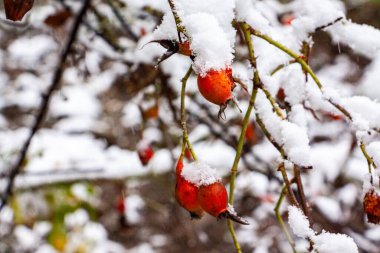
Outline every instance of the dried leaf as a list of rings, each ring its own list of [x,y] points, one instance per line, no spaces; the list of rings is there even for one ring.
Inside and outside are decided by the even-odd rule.
[[[63,9],[64,10],[59,10],[51,15],[48,16],[44,21],[45,24],[51,27],[56,28],[61,26],[64,25],[67,20],[72,16],[69,10]]]
[[[368,222],[376,224],[380,224],[380,196],[372,189],[366,193],[364,199],[363,204],[365,213],[367,214]]]
[[[4,6],[7,20],[8,19],[14,21],[20,21],[28,11],[32,8],[34,1],[35,0],[4,0]]]

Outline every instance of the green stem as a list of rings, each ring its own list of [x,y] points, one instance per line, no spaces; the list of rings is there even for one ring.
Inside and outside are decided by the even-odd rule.
[[[284,182],[287,188],[287,196],[290,203],[295,206],[299,208],[299,204],[297,200],[291,187],[291,183],[288,178],[285,168],[284,162],[281,162],[278,169],[281,173],[284,180]]]
[[[186,123],[186,112],[185,105],[186,87],[187,81],[190,76],[192,72],[192,66],[191,64],[185,75],[181,80],[182,84],[181,95],[181,123],[183,134],[183,139],[182,152],[184,152],[184,143],[186,143],[188,147],[188,148],[192,155],[194,160],[196,161],[197,159],[196,155],[189,140],[187,128]]]
[[[230,219],[227,219],[227,223],[229,230],[230,233],[234,243],[235,248],[237,253],[242,253],[241,247],[238,241],[234,230],[233,223]]]
[[[168,0],[168,2],[169,4],[174,17],[177,29],[179,41],[181,42],[181,38],[180,34],[181,32],[185,34],[186,34],[186,31],[184,27],[182,26],[180,17],[178,15],[175,9],[175,7],[173,1],[174,0]]]
[[[286,226],[280,213],[280,207],[287,191],[287,187],[288,186],[284,185],[281,192],[278,200],[274,209],[276,217],[279,222],[281,227],[284,232],[287,239],[294,253],[298,253],[297,252],[295,248],[295,244]]]
[[[281,110],[279,106],[276,102],[274,98],[267,89],[263,86],[260,87],[264,93],[271,104],[273,109],[280,119],[284,120],[286,118],[283,115]]]
[[[315,74],[311,69],[309,65],[304,61],[302,56],[294,52],[290,49],[278,42],[274,40],[270,37],[259,32],[251,28],[250,30],[252,34],[263,39],[269,43],[273,45],[289,55],[290,56],[302,66],[303,70],[307,72],[313,79],[321,91],[322,89],[323,91],[323,86]]]
[[[301,65],[304,72],[309,74],[317,85],[321,92],[323,92],[323,86],[322,84],[308,64],[303,58],[301,55],[299,55],[288,48],[282,44],[274,40],[270,37],[259,32],[250,27],[249,28],[250,32],[254,35],[266,41],[284,52],[290,56],[297,62]],[[348,118],[351,121],[353,121],[352,115],[343,107],[330,99],[328,99],[328,102],[332,105]],[[364,143],[360,143],[360,147],[366,159],[369,166],[369,171],[371,171],[371,165],[374,165],[374,169],[376,166],[373,162],[372,158],[366,152]],[[373,130],[377,131],[377,129]]]
[[[252,92],[249,104],[243,120],[241,133],[238,142],[238,146],[237,146],[235,158],[232,166],[230,180],[230,189],[229,202],[232,206],[233,203],[234,197],[234,192],[235,180],[239,161],[241,157],[243,146],[244,146],[245,134],[249,121],[250,117],[256,97],[258,89],[254,88]]]
[[[366,150],[365,146],[363,142],[360,142],[360,148],[363,154],[367,161],[369,173],[372,174],[372,170],[371,167],[372,165],[375,169],[376,168],[376,164],[374,163],[372,158],[369,155]]]

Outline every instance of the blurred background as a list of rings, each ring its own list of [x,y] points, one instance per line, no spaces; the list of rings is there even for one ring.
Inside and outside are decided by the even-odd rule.
[[[191,220],[187,212],[176,203],[174,196],[174,166],[180,152],[181,132],[179,121],[179,100],[180,80],[191,62],[184,56],[176,55],[156,67],[157,58],[166,50],[156,43],[147,44],[153,31],[169,8],[166,1],[93,0],[82,22],[77,39],[63,67],[64,71],[61,82],[51,101],[47,117],[33,139],[21,172],[16,178],[13,195],[0,213],[0,253],[53,252],[133,252],[140,253],[234,252],[233,246],[225,221],[208,216],[200,220]],[[0,187],[4,191],[9,170],[29,133],[42,99],[41,95],[49,86],[81,1],[66,0],[46,1],[34,1],[34,6],[19,23],[6,20],[3,3],[0,4]],[[361,179],[367,165],[356,146],[356,139],[341,117],[320,112],[319,121],[310,127],[309,138],[314,150],[319,154],[319,168],[305,174],[305,192],[313,209],[314,228],[347,234],[353,237],[362,252],[380,252],[380,228],[366,224],[362,208]],[[273,210],[281,188],[281,181],[274,165],[277,156],[253,121],[248,128],[242,163],[237,182],[235,209],[250,221],[250,226],[235,226],[244,252],[291,252],[286,239],[278,225]],[[216,168],[228,187],[228,175],[241,127],[242,116],[235,107],[226,110],[226,121],[217,119],[218,108],[209,104],[197,94],[196,77],[191,75],[188,90],[188,122],[191,139],[199,156]],[[310,65],[324,81],[339,84],[347,94],[363,94],[380,100],[380,93],[371,92],[372,85],[379,85],[380,57],[369,58],[358,53],[345,45],[335,44],[327,32],[319,31],[314,34]],[[380,0],[358,1],[343,1],[347,18],[359,24],[367,24],[380,29]],[[259,1],[277,29],[288,29],[295,16],[290,6],[292,1],[272,1]],[[238,32],[234,69],[238,73],[244,73],[247,65],[247,53]],[[248,102],[248,95],[239,89],[236,95],[243,104]],[[286,204],[282,211],[286,219]],[[283,101],[279,92],[276,99]]]

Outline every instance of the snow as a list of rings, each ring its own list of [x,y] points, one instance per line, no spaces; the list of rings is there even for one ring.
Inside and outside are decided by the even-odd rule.
[[[142,123],[142,117],[141,112],[137,104],[133,103],[129,103],[124,106],[123,111],[122,124],[126,127],[132,127],[130,128],[137,126]]]
[[[41,61],[44,55],[57,49],[57,43],[53,39],[53,38],[47,35],[42,34],[31,37],[22,37],[16,40],[8,47],[8,51],[10,55],[10,61],[25,67],[30,68],[36,67],[36,63]],[[24,45],[28,45],[27,47]],[[33,48],[33,50],[29,49]]]
[[[380,72],[378,71],[380,68],[380,50],[378,53],[373,56],[374,58],[372,62],[368,65],[364,71],[363,75],[359,82],[360,83],[360,87],[359,89],[362,94],[369,97],[373,99],[380,99]]]
[[[375,142],[371,142],[368,146],[367,144],[366,150],[369,155],[373,160],[376,165],[379,166],[380,166],[380,142],[378,141],[373,141]]]
[[[83,209],[79,209],[74,212],[67,215],[65,215],[65,225],[70,228],[74,229],[76,228],[85,226],[85,225],[89,220],[89,216],[87,212]]]
[[[140,222],[142,218],[141,215],[141,210],[145,205],[143,200],[139,195],[133,194],[132,195],[128,195],[125,199],[125,215],[128,222],[128,223],[132,224],[136,224]]]
[[[222,2],[214,0],[210,1],[203,1],[201,0],[191,1],[178,0],[174,2],[176,11],[181,19],[183,25],[189,38],[190,44],[190,48],[195,55],[194,64],[195,71],[199,74],[204,75],[209,69],[219,70],[231,66],[234,52],[233,47],[235,39],[235,31],[232,27],[231,23],[234,16],[233,10],[235,2],[232,0],[227,0]],[[164,16],[162,22],[154,32],[153,39],[161,39],[178,40],[176,27],[172,13],[168,11]]]
[[[50,108],[50,114],[55,117],[66,116],[75,116],[88,117],[92,118],[97,117],[100,113],[101,108],[99,102],[88,90],[89,89],[82,85],[77,85],[75,86],[67,86],[53,96]]]
[[[299,126],[293,123],[285,121],[282,121],[281,124],[282,143],[284,143],[284,149],[290,160],[298,165],[307,167],[311,165],[311,156],[310,152],[311,152],[309,145],[309,140],[307,134],[306,129]]]
[[[294,4],[294,8],[296,11],[296,18],[292,21],[291,26],[293,27],[295,34],[299,39],[301,41],[307,41],[309,34],[314,32],[316,28],[326,25],[332,22],[341,17],[345,17],[343,4],[339,1],[333,0],[297,0]]]
[[[14,231],[17,241],[22,249],[26,249],[31,248],[38,244],[38,242],[39,238],[34,234],[32,230],[27,227],[23,225],[19,225],[15,227]]]
[[[356,52],[369,58],[372,58],[378,54],[380,50],[380,31],[371,26],[363,24],[357,24],[350,21],[346,21],[335,25],[327,29],[326,29],[329,33],[333,40],[337,44],[344,44],[350,47]]]
[[[217,170],[212,168],[207,164],[202,162],[197,161],[187,164],[185,164],[181,173],[181,176],[183,176],[185,180],[199,187],[203,185],[210,185],[217,182],[221,180],[217,175],[216,171]]]
[[[345,186],[338,190],[337,194],[337,198],[344,204],[351,207],[355,204],[358,194],[358,190],[357,186],[351,183],[350,184],[346,184]]]
[[[306,216],[303,213],[298,207],[292,206],[288,206],[288,213],[289,211],[288,217],[288,221],[291,228],[294,234],[300,237],[305,238],[310,237],[314,235],[314,231],[310,228],[310,223]]]
[[[262,13],[256,9],[253,3],[257,1],[236,0],[236,7],[237,19],[240,21],[244,21],[248,23],[252,28],[259,31],[263,33],[269,33],[267,32],[271,30],[270,24],[266,17],[264,17]]]
[[[290,122],[281,119],[273,112],[270,104],[263,93],[259,92],[256,99],[256,107],[257,111],[265,126],[273,137],[275,141],[284,146],[284,150],[290,161],[291,161],[301,166],[305,166],[306,167],[311,166],[311,157],[309,144],[309,140],[307,135],[306,128],[302,127]]]
[[[196,13],[198,14],[193,14],[182,17],[182,21],[190,37],[190,48],[195,56],[194,63],[195,71],[201,75],[205,75],[207,71],[211,69],[215,70],[219,70],[227,68],[232,65],[233,54],[233,50],[227,34],[223,30],[214,16],[206,13]]]
[[[288,66],[281,74],[281,81],[283,85],[284,91],[286,95],[285,100],[287,102],[291,105],[294,105],[302,103],[305,99],[306,98],[305,79],[303,72],[301,70],[300,66],[296,65],[291,65],[293,66]]]
[[[357,146],[351,153],[350,148],[356,137],[365,143],[367,151],[376,164],[380,164],[380,142],[377,133],[371,129],[380,127],[379,101],[380,31],[368,25],[360,25],[345,19],[343,1],[325,0],[266,1],[250,0],[172,0],[187,32],[195,58],[194,69],[198,75],[210,69],[219,69],[232,66],[234,74],[243,80],[252,92],[252,71],[247,56],[247,50],[231,23],[233,19],[246,22],[255,29],[299,53],[302,40],[314,43],[309,33],[343,16],[342,21],[324,29],[332,38],[336,49],[340,44],[350,47],[354,53],[368,58],[369,62],[355,59],[351,52],[342,51],[339,56],[331,55],[317,47],[313,48],[311,62],[316,74],[325,87],[322,94],[310,76],[307,82],[299,64],[290,64],[291,58],[262,39],[252,36],[258,68],[263,84],[274,97],[281,87],[285,92],[286,109],[282,111],[287,120],[278,118],[263,92],[259,92],[251,120],[258,114],[275,140],[283,147],[288,160],[284,161],[291,178],[293,165],[314,166],[302,178],[307,199],[329,223],[343,223],[345,232],[353,238],[361,250],[371,252],[379,239],[379,230],[359,219],[361,234],[354,234],[350,223],[353,207],[362,198],[358,185],[363,182],[363,193],[373,189],[379,191],[378,171],[374,169],[372,186],[365,159]],[[36,222],[29,227],[12,224],[19,214],[8,206],[0,212],[0,235],[13,236],[19,250],[43,253],[57,253],[45,240],[53,224],[49,221],[41,222],[35,215],[49,217],[49,205],[45,202],[41,191],[28,192],[29,188],[64,182],[70,184],[70,192],[76,199],[84,201],[99,200],[86,190],[86,184],[72,182],[99,180],[126,180],[133,176],[134,182],[128,181],[125,211],[128,224],[137,225],[144,221],[145,204],[138,187],[156,178],[156,174],[169,175],[179,154],[182,133],[165,98],[148,100],[144,94],[166,92],[157,88],[168,86],[175,111],[179,112],[181,80],[192,61],[189,57],[176,54],[157,67],[161,78],[153,82],[132,97],[111,97],[119,77],[128,78],[142,64],[155,65],[155,61],[166,50],[156,43],[145,44],[155,39],[178,40],[173,15],[166,0],[121,0],[120,11],[135,34],[142,35],[136,43],[117,33],[114,41],[124,48],[124,52],[118,53],[87,29],[81,28],[75,48],[76,54],[68,59],[59,90],[55,92],[46,121],[33,140],[27,156],[27,164],[16,178],[14,191],[28,191],[16,195],[23,214],[31,215]],[[14,161],[28,134],[43,93],[51,82],[52,74],[57,61],[58,49],[63,47],[69,26],[54,30],[42,24],[45,17],[55,12],[58,6],[34,6],[23,27],[5,28],[0,33],[6,44],[0,51],[0,174],[6,171]],[[247,170],[243,160],[239,163],[235,199],[237,205],[248,196],[262,202],[246,212],[251,226],[237,227],[236,232],[239,241],[252,252],[270,252],[275,247],[286,252],[291,250],[280,227],[272,222],[275,198],[281,186],[267,174],[279,164],[280,154],[258,130],[258,144],[244,146],[245,158],[252,168],[259,169],[263,174]],[[214,136],[210,128],[235,141],[240,135],[242,115],[230,107],[226,112],[227,120],[217,122],[198,105],[206,106],[212,115],[216,116],[219,108],[210,106],[201,101],[196,82],[196,74],[188,79],[186,102],[187,108],[191,113],[205,120],[209,124],[201,124],[188,114],[190,140],[201,163],[185,164],[183,176],[196,185],[208,184],[219,181],[221,176],[228,176],[236,153],[236,146],[230,146]],[[65,216],[67,252],[78,251],[84,244],[87,252],[155,252],[173,241],[166,233],[143,229],[135,236],[149,239],[142,243],[131,243],[128,250],[108,239],[105,227],[92,221],[85,209],[78,209]],[[300,209],[289,207],[289,224],[295,235],[302,239],[293,238],[300,253],[309,247],[308,236],[312,239],[318,252],[358,252],[353,240],[345,235],[311,230],[309,222]],[[96,6],[110,23],[100,25],[92,14],[86,20],[104,32],[120,31],[121,26],[106,3]],[[134,134],[154,145],[155,153],[148,166],[142,167],[135,146],[136,137],[129,138],[128,134]],[[326,99],[337,102],[350,112],[354,121],[351,127],[355,132],[350,131],[348,120],[330,119],[329,114],[343,116]],[[158,102],[160,118],[143,120],[140,109],[148,108]],[[233,91],[243,111],[247,109],[249,96],[238,87]],[[291,25],[280,24],[279,19],[284,13],[295,17]],[[109,122],[109,100],[114,106],[111,110],[117,112],[116,121]],[[211,242],[212,237],[205,231],[199,234],[200,242]],[[159,21],[151,10],[162,12],[163,20]],[[280,64],[286,65],[272,76],[270,72]],[[348,183],[344,186],[333,184],[338,178]],[[81,3],[68,2],[77,11]],[[0,188],[4,189],[6,180],[0,178]],[[314,228],[323,229],[317,221]],[[202,219],[202,225],[212,221]],[[168,127],[162,131],[161,124]],[[282,175],[273,171],[278,178]],[[152,7],[148,12],[144,7]],[[170,197],[168,203],[175,199]]]
[[[345,234],[337,234],[331,233],[324,231],[320,234],[316,234],[310,227],[310,224],[307,218],[300,209],[294,206],[288,206],[289,215],[288,220],[291,228],[294,234],[302,238],[310,238],[314,242],[313,246],[316,252],[323,253],[338,253],[345,252],[354,253],[358,252],[358,248],[353,239]]]
[[[318,209],[323,213],[324,217],[325,217],[331,221],[331,222],[338,223],[340,222],[343,216],[343,213],[339,204],[337,201],[331,198],[323,196],[318,196],[314,201],[315,204]]]
[[[380,128],[380,103],[373,101],[367,97],[361,96],[352,96],[354,97],[349,97],[342,99],[342,104],[352,116],[353,118],[353,125],[357,127],[359,131],[360,129],[365,131],[370,130],[370,128]]]
[[[174,164],[172,160],[172,155],[169,149],[161,149],[157,151],[156,151],[149,164],[149,168],[151,168],[153,172],[158,174],[167,172],[171,170],[173,168]]]
[[[222,2],[218,0],[207,0],[209,1],[197,0],[190,1],[184,0],[175,0],[174,3],[179,15],[182,19],[186,19],[185,16],[198,13],[206,13],[211,15],[216,18],[217,21],[222,30],[225,32],[232,47],[234,44],[236,32],[231,23],[235,16],[234,8],[235,6],[235,0],[225,0]],[[212,37],[211,34],[208,36]]]
[[[153,36],[154,40],[167,40],[178,41],[178,32],[177,32],[175,20],[173,15],[171,12],[167,12],[163,17],[161,24],[157,27],[153,33]]]
[[[352,238],[344,234],[336,234],[327,232],[323,232],[320,234],[312,237],[312,239],[315,244],[314,243],[314,248],[320,253],[339,253],[343,252],[348,253],[355,253],[359,252],[357,246]]]

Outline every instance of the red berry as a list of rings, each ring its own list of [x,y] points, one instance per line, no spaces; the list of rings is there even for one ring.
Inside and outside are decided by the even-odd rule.
[[[249,123],[247,126],[247,128],[245,133],[245,137],[247,141],[251,144],[254,144],[256,142],[256,138],[255,125],[253,123]]]
[[[192,155],[189,149],[187,147],[185,150],[185,156],[189,161],[193,160]]]
[[[292,22],[295,18],[295,16],[293,14],[289,13],[284,15],[281,17],[281,22],[284,26],[288,26],[292,24]]]
[[[198,198],[201,206],[206,212],[215,217],[217,217],[227,210],[228,202],[228,197],[227,192],[223,184],[219,182],[218,182],[208,185],[204,185],[199,188]]]
[[[200,92],[205,99],[212,103],[219,105],[226,105],[228,101],[232,98],[232,90],[234,86],[234,83],[232,75],[232,68],[226,68],[226,69],[215,71],[217,70],[210,70],[204,75],[198,75],[198,87]]]
[[[150,107],[145,110],[143,110],[143,118],[146,120],[150,119],[154,119],[158,118],[159,112],[159,106],[157,102],[155,105],[154,103],[154,105]]]
[[[286,95],[284,89],[282,88],[281,87],[278,91],[276,96],[279,101],[283,103],[285,100]]]
[[[117,210],[119,214],[124,215],[125,209],[125,200],[121,195],[117,200]]]
[[[228,208],[228,197],[227,192],[224,186],[221,182],[217,182],[209,185],[204,185],[199,188],[198,197],[199,202],[204,211],[205,211],[211,215],[220,219],[227,218],[239,223],[246,225],[250,224],[247,221],[240,217],[234,212],[233,208]]]
[[[176,169],[176,179],[175,196],[178,203],[185,209],[190,212],[191,218],[201,218],[203,214],[203,211],[199,203],[198,198],[198,190],[199,190],[197,186],[189,182],[182,176],[181,177],[181,173],[183,166],[183,157],[181,156],[177,164]]]
[[[143,142],[145,141],[141,141],[138,145],[137,151],[141,162],[144,166],[147,165],[153,156],[154,155],[154,151],[150,145],[145,143]]]
[[[183,156],[181,155],[177,163],[176,168],[176,178],[179,177],[182,171],[183,167]]]

